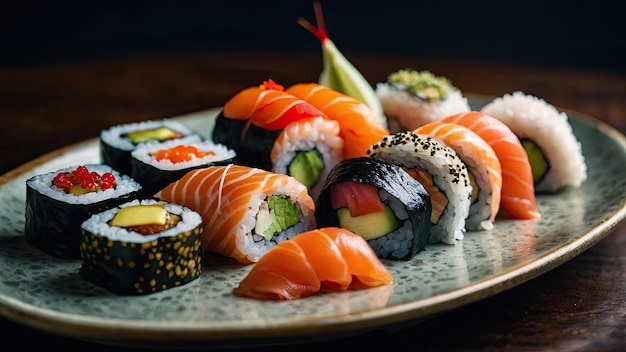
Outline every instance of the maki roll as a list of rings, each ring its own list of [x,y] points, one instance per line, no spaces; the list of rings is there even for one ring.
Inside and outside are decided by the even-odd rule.
[[[140,144],[154,141],[159,142],[186,137],[193,135],[199,135],[180,122],[170,119],[163,119],[159,120],[152,120],[113,126],[100,132],[100,152],[101,162],[110,166],[114,169],[123,174],[130,175],[130,166],[131,152]]]
[[[286,126],[276,140],[270,154],[272,162],[272,172],[285,174],[296,178],[307,187],[312,198],[316,200],[330,171],[343,157],[344,140],[339,135],[340,127],[338,122],[319,116],[295,121]]]
[[[369,146],[378,141],[384,136],[389,134],[386,124],[381,121],[366,104],[352,97],[330,88],[316,83],[300,83],[287,88],[286,92],[295,96],[308,102],[323,112],[328,118],[338,121],[340,125],[340,135],[344,140],[344,151],[343,158],[346,159],[356,157],[364,156]]]
[[[143,186],[141,194],[147,197],[151,197],[162,188],[175,181],[191,170],[212,165],[224,165],[234,162],[236,157],[235,151],[223,145],[200,139],[198,135],[162,142],[153,142],[140,144],[132,151],[130,163],[131,168],[130,175]]]
[[[380,100],[385,114],[388,120],[389,130],[393,133],[407,130],[411,131],[425,124],[455,113],[470,111],[469,103],[458,88],[454,86],[450,80],[445,77],[435,75],[428,71],[419,71],[408,68],[399,70],[390,74],[385,82],[376,84],[376,93]]]
[[[256,168],[233,164],[225,166],[214,166],[193,170],[189,172],[157,193],[155,197],[162,200],[177,203],[199,212],[203,218],[202,244],[204,251],[216,253],[233,258],[242,263],[255,263],[270,249],[280,242],[293,237],[302,232],[315,228],[315,205],[306,188],[302,183],[293,177]]]
[[[587,178],[587,169],[581,145],[574,134],[565,112],[559,112],[556,108],[540,98],[518,91],[495,99],[481,109],[481,112],[494,117],[506,124],[520,140],[527,153],[531,166],[535,191],[551,193],[556,192],[566,187],[579,187]]]
[[[283,129],[290,123],[305,118],[325,116],[322,112],[309,103],[286,92],[283,86],[269,79],[258,86],[249,87],[240,91],[225,103],[223,109],[216,119],[212,134],[212,140],[235,150],[237,154],[237,163],[244,166],[260,168],[267,171],[273,169],[270,154],[275,141]]]
[[[81,223],[91,215],[100,212],[136,198],[142,187],[129,176],[120,174],[107,165],[95,164],[88,164],[65,168],[57,171],[33,176],[26,181],[25,238],[26,242],[53,256],[63,259],[79,259],[80,227]]]
[[[202,218],[198,213],[180,205],[153,200],[134,200],[103,212],[94,214],[81,224],[80,252],[82,260],[80,274],[83,279],[117,294],[124,295],[144,295],[184,285],[200,277],[202,252],[200,241]]]
[[[319,227],[341,227],[362,236],[369,244],[378,256],[389,259],[408,260],[425,248],[431,234],[431,224],[430,220],[432,209],[430,196],[420,182],[413,178],[399,166],[385,161],[366,157],[359,157],[344,160],[333,168],[326,181],[316,204],[316,220]]]
[[[456,151],[467,167],[472,187],[470,212],[466,222],[466,230],[492,230],[500,205],[502,182],[502,172],[500,162],[493,148],[484,140],[470,129],[461,125],[439,121],[433,121],[414,130],[418,134],[425,134],[437,138]]]
[[[431,219],[432,226],[431,235],[429,241],[434,243],[441,242],[449,244],[455,244],[457,240],[463,240],[466,229],[465,225],[471,205],[472,186],[466,165],[453,149],[434,137],[418,134],[408,131],[404,131],[386,137],[378,143],[374,144],[368,151],[368,155],[372,158],[386,161],[400,166],[423,185],[430,196],[432,207]]]

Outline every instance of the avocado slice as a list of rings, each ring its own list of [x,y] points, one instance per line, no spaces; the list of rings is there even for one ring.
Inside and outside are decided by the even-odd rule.
[[[373,239],[385,235],[399,227],[399,223],[392,210],[388,205],[381,211],[353,217],[350,214],[348,207],[342,207],[337,209],[337,214],[339,226],[360,235],[367,240]]]
[[[138,205],[128,206],[120,209],[111,221],[110,226],[127,227],[153,224],[164,225],[167,221],[167,212],[163,204],[152,204],[150,205]]]
[[[154,129],[130,132],[124,135],[131,140],[133,144],[138,144],[150,141],[163,141],[171,139],[180,137],[181,134],[167,127],[159,127]]]
[[[298,210],[295,204],[287,196],[281,195],[276,195],[268,197],[267,202],[263,202],[256,217],[255,233],[262,236],[267,240],[271,240],[273,236],[279,234],[300,221],[300,218]]]
[[[297,179],[309,189],[316,184],[324,167],[324,162],[321,153],[315,149],[298,152],[295,157],[288,166],[288,174]]]
[[[549,168],[549,164],[544,154],[537,144],[530,140],[526,139],[521,140],[522,145],[526,152],[531,166],[534,183],[536,184],[544,177],[547,172]]]

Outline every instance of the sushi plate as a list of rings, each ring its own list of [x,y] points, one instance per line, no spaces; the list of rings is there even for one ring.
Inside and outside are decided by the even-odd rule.
[[[384,261],[395,279],[394,285],[354,291],[323,293],[299,300],[278,302],[234,297],[232,290],[252,267],[226,258],[205,254],[201,277],[187,285],[144,296],[118,296],[81,280],[79,273],[80,261],[54,259],[24,242],[25,180],[34,175],[78,164],[99,162],[99,140],[92,139],[65,147],[38,158],[0,177],[0,315],[37,329],[70,337],[118,345],[141,346],[236,347],[308,341],[351,335],[373,330],[414,324],[459,307],[488,297],[525,282],[564,263],[600,241],[626,216],[626,143],[624,135],[600,121],[577,112],[564,110],[568,113],[575,134],[581,143],[588,167],[589,178],[580,188],[566,190],[558,194],[536,196],[543,217],[539,220],[511,220],[498,217],[494,230],[468,232],[464,240],[454,245],[430,245],[410,261]],[[218,108],[175,117],[200,133],[209,137]],[[468,95],[475,108],[487,101],[488,97]]]

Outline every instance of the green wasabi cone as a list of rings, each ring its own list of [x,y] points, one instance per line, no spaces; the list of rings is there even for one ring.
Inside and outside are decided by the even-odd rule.
[[[329,38],[325,27],[320,2],[313,2],[318,27],[317,28],[302,17],[298,18],[297,22],[314,35],[320,40],[322,46],[323,60],[323,68],[319,78],[318,83],[352,97],[366,104],[372,111],[377,118],[379,118],[383,126],[387,125],[381,104],[373,88],[370,84],[351,62],[343,55]]]

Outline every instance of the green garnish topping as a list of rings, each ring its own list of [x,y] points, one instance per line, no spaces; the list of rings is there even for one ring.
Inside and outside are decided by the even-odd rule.
[[[313,149],[311,150],[298,152],[295,157],[288,166],[288,174],[295,178],[305,185],[309,189],[315,185],[319,179],[319,177],[324,168],[323,158],[319,151]]]
[[[549,168],[549,164],[546,159],[545,156],[539,146],[530,140],[525,139],[521,141],[522,145],[526,152],[528,156],[529,162],[531,166],[534,183],[536,184],[544,177],[547,172]]]
[[[427,70],[421,71],[417,71],[413,69],[401,69],[389,75],[387,81],[390,84],[398,88],[407,90],[411,93],[419,98],[426,100],[443,100],[447,97],[448,93],[453,87],[450,81],[446,77],[436,76]]]
[[[267,202],[262,204],[256,218],[255,233],[262,236],[267,240],[271,240],[273,236],[279,234],[300,221],[300,217],[295,203],[286,196],[282,195],[275,195],[268,198]]]

